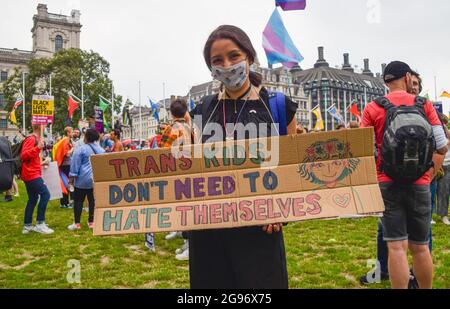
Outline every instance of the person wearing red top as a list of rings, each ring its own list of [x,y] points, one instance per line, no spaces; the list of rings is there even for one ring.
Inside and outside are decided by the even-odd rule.
[[[21,154],[20,156],[22,163],[21,179],[24,181],[28,195],[28,201],[25,209],[23,234],[27,234],[33,231],[44,234],[50,234],[55,232],[45,224],[45,214],[47,205],[50,198],[50,193],[42,178],[42,165],[49,165],[49,160],[42,161],[40,154],[44,146],[44,144],[41,138],[41,125],[33,125],[33,134],[27,138],[23,143]],[[36,223],[34,228],[32,224],[34,210],[38,201],[39,200]]]
[[[381,147],[383,139],[386,114],[386,110],[375,102],[370,102],[364,111],[362,121],[362,127],[374,127],[377,150],[378,150],[377,167],[378,178],[385,206],[385,210],[382,221],[384,240],[388,242],[388,267],[392,288],[407,288],[409,280],[409,269],[407,257],[408,246],[412,253],[414,273],[418,281],[420,288],[432,288],[433,264],[428,245],[431,211],[430,182],[430,172],[426,173],[412,185],[400,185],[393,182],[381,169]],[[383,78],[389,89],[389,93],[386,97],[395,106],[405,105],[410,106],[414,105],[415,96],[410,94],[412,90],[412,69],[405,63],[396,61],[391,63],[386,67]],[[426,118],[432,127],[436,143],[437,153],[444,154],[448,150],[445,146],[445,135],[435,110],[431,102],[427,101],[423,108]]]

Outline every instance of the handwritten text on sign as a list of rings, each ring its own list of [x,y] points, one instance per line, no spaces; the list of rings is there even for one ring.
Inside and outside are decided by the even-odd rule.
[[[212,148],[208,145],[201,146],[201,157],[177,157],[169,150],[146,151],[94,156],[92,160],[95,184],[94,188],[96,203],[94,235],[105,235],[164,231],[226,228],[326,218],[333,218],[348,215],[380,213],[384,210],[380,192],[377,183],[373,146],[373,129],[362,129],[300,136],[277,138],[279,154],[269,153],[270,147],[258,147],[270,145],[276,138],[271,138],[261,141],[250,140],[231,147],[236,155],[228,155],[229,144]],[[278,155],[278,165],[261,168],[263,162]]]

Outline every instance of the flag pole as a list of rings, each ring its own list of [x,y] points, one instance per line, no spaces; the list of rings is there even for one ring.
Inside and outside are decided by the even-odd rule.
[[[327,95],[327,91],[325,91],[325,130],[327,133],[328,129],[328,111],[327,104],[328,106]]]
[[[312,106],[312,90],[310,90],[309,97],[309,110],[310,108],[309,115],[309,132],[311,132],[312,128],[312,108],[311,110]]]
[[[141,144],[142,136],[142,112],[141,95],[141,81],[139,81],[139,113],[140,129],[139,140],[139,144]]]
[[[23,87],[22,91],[23,105],[23,134],[25,135],[26,130],[25,119],[25,101],[26,103],[25,94],[25,72],[22,72],[22,79]]]
[[[365,101],[364,110],[366,107],[368,102],[367,101],[367,87],[364,87],[364,91]]]
[[[49,95],[52,96],[52,73],[50,73],[49,78]],[[53,127],[53,123],[51,123],[50,126],[50,140],[53,140],[53,136],[52,131]]]
[[[84,114],[84,82],[83,73],[82,69],[80,70],[81,74],[81,103],[82,117],[83,121],[85,119]]]
[[[114,90],[113,81],[111,81],[111,100],[112,108],[111,106],[112,114],[112,127],[113,131],[115,129],[114,116]]]
[[[344,116],[345,120],[345,124],[346,126],[348,122],[347,119],[348,121],[347,114],[347,91],[344,91],[344,112],[345,110]]]
[[[434,80],[435,92],[435,100],[437,103],[437,78],[438,77],[434,76]]]

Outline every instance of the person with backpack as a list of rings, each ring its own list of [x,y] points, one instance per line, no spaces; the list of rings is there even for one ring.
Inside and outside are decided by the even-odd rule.
[[[23,141],[20,157],[22,163],[21,168],[21,178],[25,184],[28,195],[28,201],[25,208],[23,234],[27,234],[32,231],[44,234],[51,234],[55,231],[48,227],[45,221],[45,215],[48,202],[50,198],[50,194],[48,189],[42,178],[42,166],[49,165],[50,159],[42,160],[41,155],[44,145],[41,135],[41,125],[32,125],[33,133]],[[39,200],[37,214],[36,225],[34,228],[32,223],[34,210]]]
[[[412,253],[414,273],[418,281],[420,288],[432,288],[433,264],[429,248],[428,249],[431,212],[430,179],[430,170],[433,166],[432,158],[435,151],[442,156],[447,152],[447,141],[442,127],[432,103],[428,100],[411,94],[412,90],[412,76],[413,72],[407,64],[399,61],[393,61],[386,67],[383,78],[389,90],[389,94],[368,104],[363,114],[362,127],[374,127],[378,155],[377,160],[377,168],[378,178],[385,206],[385,211],[382,218],[383,238],[388,244],[388,269],[392,287],[396,289],[401,288],[407,288],[410,274],[407,257],[408,246]]]
[[[379,263],[379,268],[378,266],[376,270],[380,272],[380,280],[383,281],[389,280],[388,265],[388,252],[387,243],[383,239],[383,230],[382,226],[381,219],[378,225],[377,236],[377,259]],[[422,91],[422,80],[419,73],[413,71],[411,74],[412,82],[411,94],[418,96]],[[371,280],[370,276],[374,274],[368,274],[360,277],[360,282],[365,285],[373,283],[378,283],[374,280]],[[417,281],[412,270],[411,269],[410,275],[409,288],[414,289],[418,287]],[[436,154],[433,157],[433,161],[435,165],[434,171],[442,163],[441,160],[443,156]],[[431,253],[432,251],[432,231],[430,225],[429,242],[429,247]],[[432,208],[433,210],[433,189],[431,184],[430,187]]]
[[[439,114],[441,120],[448,139],[448,143],[447,146],[449,151],[447,153],[444,159],[442,168],[437,172],[438,176],[437,183],[437,213],[441,218],[442,221],[445,225],[450,226],[450,219],[448,215],[449,211],[450,199],[450,133],[446,126],[448,125],[448,117],[443,114]]]
[[[96,142],[99,140],[100,136],[96,129],[91,128],[86,130],[84,138],[84,145],[80,146],[73,154],[70,168],[69,179],[69,187],[74,187],[74,223],[68,226],[69,230],[73,231],[81,229],[81,216],[83,209],[83,204],[87,196],[89,209],[88,226],[89,230],[93,228],[95,203],[93,191],[93,174],[90,159],[91,155],[101,154],[105,152]]]
[[[69,188],[72,188],[74,200],[74,223],[67,228],[70,230],[77,230],[81,228],[80,220],[83,209],[83,206],[86,196],[88,200],[89,212],[88,225],[89,229],[93,227],[93,218],[95,203],[94,204],[93,187],[93,182],[92,169],[89,157],[95,154],[105,153],[104,151],[98,143],[100,136],[98,132],[94,128],[90,128],[85,130],[83,143],[79,144],[73,154],[69,177]]]
[[[186,100],[182,99],[177,99],[171,103],[170,108],[171,115],[173,116],[173,124],[166,126],[163,132],[158,145],[159,148],[170,148],[174,146],[191,145],[194,139],[190,121],[190,117],[188,111],[188,106]],[[175,258],[178,260],[189,260],[189,247],[188,232],[171,232],[166,236],[166,240],[172,240],[180,235],[184,238],[184,243],[181,248],[176,249],[176,254]]]
[[[261,137],[291,134],[296,134],[296,117],[297,105],[281,93],[270,93],[261,85],[263,76],[249,69],[256,59],[256,52],[247,34],[238,27],[223,24],[211,33],[204,47],[204,59],[214,78],[222,83],[221,92],[217,95],[203,97],[199,105],[191,112],[200,143],[240,139],[252,137]],[[285,250],[282,229],[282,224],[271,224],[263,227],[249,227],[213,230],[193,231],[189,233],[190,288],[267,289],[288,289],[288,279]],[[240,128],[248,124],[254,124],[255,132],[241,132]]]

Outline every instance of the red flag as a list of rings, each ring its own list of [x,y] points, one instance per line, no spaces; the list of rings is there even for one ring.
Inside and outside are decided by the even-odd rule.
[[[351,106],[350,110],[351,114],[355,116],[358,120],[359,121],[361,121],[361,118],[360,113],[358,109],[357,103],[355,103]]]
[[[74,100],[70,95],[68,98],[68,114],[70,119],[72,118],[73,114],[78,107],[79,105],[79,103]]]
[[[13,109],[15,109],[21,105],[22,105],[23,101],[23,99],[19,98],[18,97],[13,107]]]

